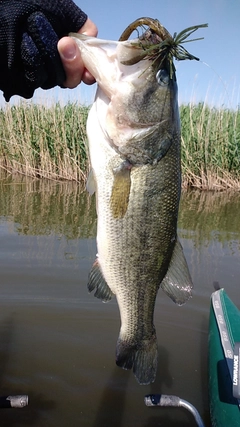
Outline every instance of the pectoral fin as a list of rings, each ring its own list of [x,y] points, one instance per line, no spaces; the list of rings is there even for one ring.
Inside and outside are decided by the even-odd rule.
[[[180,241],[177,239],[171,260],[169,266],[168,270],[163,280],[160,285],[162,289],[176,304],[181,305],[185,303],[192,295],[191,291],[193,286],[189,271],[187,264]]]
[[[86,188],[89,194],[92,195],[95,193],[96,189],[96,183],[93,170],[91,169],[88,176],[86,186]]]
[[[124,161],[118,168],[114,169],[113,174],[114,172],[114,178],[111,196],[110,205],[112,214],[114,218],[123,218],[127,210],[129,199],[131,184],[131,179],[130,175],[132,166],[130,162]]]
[[[98,259],[97,258],[93,265],[89,275],[88,288],[89,292],[91,292],[95,290],[94,296],[100,299],[104,302],[106,302],[110,301],[113,295],[114,295],[104,278],[99,265]]]
[[[168,137],[166,137],[161,143],[158,153],[157,153],[155,161],[152,163],[154,164],[161,160],[167,153],[172,144],[173,140],[172,138]]]

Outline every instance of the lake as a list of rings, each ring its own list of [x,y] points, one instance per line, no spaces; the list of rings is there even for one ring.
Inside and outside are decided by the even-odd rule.
[[[1,426],[75,427],[151,427],[164,426],[189,427],[194,425],[193,419],[184,409],[148,408],[144,405],[144,395],[151,393],[173,394],[189,401],[197,407],[207,426],[210,426],[208,402],[207,364],[208,352],[208,322],[210,298],[216,282],[227,291],[230,298],[238,305],[240,300],[240,193],[214,193],[193,191],[182,194],[179,218],[179,236],[182,243],[194,284],[193,298],[184,306],[178,307],[160,290],[157,298],[155,310],[155,323],[159,346],[159,360],[157,378],[154,384],[140,387],[131,371],[125,371],[115,366],[115,348],[120,326],[119,310],[115,299],[105,305],[87,291],[88,274],[96,254],[96,226],[95,203],[77,184],[52,182],[9,177],[0,181],[0,272],[0,395],[13,394],[29,394],[29,406],[23,409],[1,410]]]

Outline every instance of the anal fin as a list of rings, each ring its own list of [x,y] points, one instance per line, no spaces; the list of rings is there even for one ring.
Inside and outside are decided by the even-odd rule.
[[[96,192],[96,181],[95,179],[93,170],[91,169],[88,176],[86,186],[86,188],[88,192],[91,196]]]
[[[176,304],[181,305],[185,303],[192,295],[192,290],[193,286],[187,263],[183,251],[182,246],[180,242],[177,237],[177,239],[172,256],[169,266],[168,270],[163,280],[160,285],[162,289]]]
[[[89,274],[88,287],[89,292],[91,292],[95,290],[94,296],[100,299],[104,302],[106,302],[110,301],[113,295],[114,295],[103,276],[102,272],[101,271],[98,259],[96,259]]]

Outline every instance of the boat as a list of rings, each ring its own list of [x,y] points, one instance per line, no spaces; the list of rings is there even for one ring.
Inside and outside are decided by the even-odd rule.
[[[209,337],[208,341],[209,363],[208,367],[210,412],[212,427],[240,427],[240,311],[234,304],[228,296],[224,289],[217,289],[211,296],[209,323]],[[204,427],[204,423],[196,408],[190,403],[176,396],[155,394],[145,396],[145,405],[149,406],[182,407],[191,412],[198,427]]]
[[[212,427],[240,427],[240,371],[239,367],[240,361],[240,312],[228,296],[224,289],[220,289],[212,294],[211,301],[209,323],[209,387],[210,411]]]

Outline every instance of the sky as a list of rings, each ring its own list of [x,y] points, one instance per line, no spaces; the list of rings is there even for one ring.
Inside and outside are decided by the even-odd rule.
[[[208,23],[208,28],[201,29],[195,32],[192,37],[204,37],[204,40],[186,44],[185,46],[189,52],[200,58],[200,61],[175,61],[177,72],[179,104],[197,103],[201,101],[217,107],[221,106],[234,109],[240,105],[240,26],[239,22],[240,16],[240,0],[121,0],[113,3],[108,0],[75,0],[76,4],[82,9],[97,26],[99,31],[98,38],[117,40],[125,28],[136,19],[147,16],[158,20],[172,35],[181,31],[187,27],[199,24]],[[52,103],[56,101],[63,102],[71,101],[89,105],[93,102],[96,85],[89,87],[83,84],[72,90],[57,88],[49,91],[37,90],[33,98],[34,102]],[[13,97],[13,102],[21,98]]]

